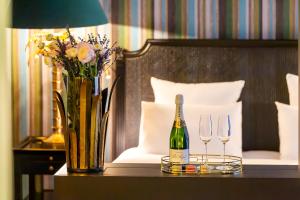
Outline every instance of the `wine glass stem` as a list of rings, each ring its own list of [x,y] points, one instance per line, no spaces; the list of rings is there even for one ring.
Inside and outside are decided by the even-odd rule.
[[[205,146],[206,158],[205,162],[207,165],[208,160],[207,149],[207,143],[205,141]]]
[[[225,165],[225,141],[223,144],[223,161]]]

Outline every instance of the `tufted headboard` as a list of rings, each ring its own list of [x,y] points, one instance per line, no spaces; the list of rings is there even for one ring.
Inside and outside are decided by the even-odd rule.
[[[141,106],[141,101],[154,101],[154,97],[149,78],[153,76],[158,78],[175,82],[191,83],[208,82],[218,82],[240,80],[245,80],[245,85],[241,97],[243,104],[242,120],[243,142],[243,150],[279,150],[278,124],[277,119],[277,111],[274,101],[289,103],[288,91],[285,77],[287,73],[297,74],[298,69],[297,60],[297,41],[279,41],[233,40],[227,41],[217,40],[170,39],[166,40],[148,40],[141,50],[133,52],[125,51],[122,59],[118,60],[114,70],[115,72],[114,76],[122,75],[115,92],[112,109],[112,124],[113,156],[114,158],[127,148],[133,147],[138,145],[138,140]]]

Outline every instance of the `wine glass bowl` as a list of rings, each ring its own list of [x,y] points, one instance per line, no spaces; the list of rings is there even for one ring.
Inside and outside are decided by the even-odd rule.
[[[230,139],[229,136],[218,136],[219,140],[223,143],[227,143]]]

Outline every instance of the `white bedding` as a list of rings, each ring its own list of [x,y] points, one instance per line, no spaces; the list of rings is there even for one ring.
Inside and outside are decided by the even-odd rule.
[[[280,156],[279,152],[269,151],[245,151],[247,152],[243,152],[243,164],[252,165],[298,165],[298,161],[296,160],[284,160],[280,159]],[[160,160],[163,155],[146,153],[144,151],[137,147],[133,148],[131,148],[124,151],[118,158],[113,161],[113,163],[160,163]]]

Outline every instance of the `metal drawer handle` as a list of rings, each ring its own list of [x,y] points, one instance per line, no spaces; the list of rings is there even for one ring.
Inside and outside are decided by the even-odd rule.
[[[54,156],[50,156],[49,159],[51,161],[53,161],[54,158],[52,157]]]
[[[53,171],[54,169],[54,167],[53,166],[49,166],[49,171]]]

